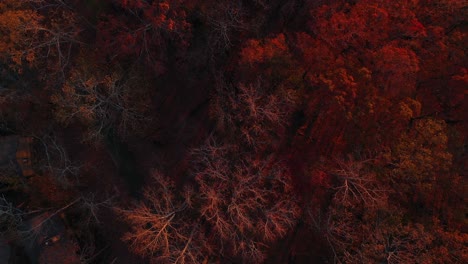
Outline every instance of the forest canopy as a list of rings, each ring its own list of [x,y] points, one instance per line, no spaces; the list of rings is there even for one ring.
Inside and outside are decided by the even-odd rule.
[[[466,55],[468,4],[460,0],[269,0],[1,0],[0,13],[0,241],[7,241],[10,263],[47,263],[51,259],[64,263],[468,263],[468,250],[466,185],[467,163],[468,64]],[[24,174],[25,168],[34,171],[33,176]],[[52,234],[45,226],[58,226]]]

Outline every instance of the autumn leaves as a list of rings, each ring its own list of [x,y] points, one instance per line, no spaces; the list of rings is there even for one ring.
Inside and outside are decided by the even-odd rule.
[[[214,261],[225,263],[261,263],[268,258],[269,248],[293,233],[299,219],[317,234],[313,242],[329,245],[331,260],[343,263],[407,263],[420,255],[423,261],[450,263],[465,258],[459,245],[467,240],[457,229],[464,221],[460,214],[463,179],[457,164],[462,164],[466,106],[464,98],[467,79],[463,4],[459,1],[370,1],[254,1],[146,1],[140,0],[108,1],[91,22],[78,10],[79,1],[23,1],[5,0],[0,3],[0,57],[6,70],[21,74],[27,70],[44,102],[37,102],[49,120],[43,122],[52,127],[75,126],[82,139],[97,143],[112,129],[123,142],[128,139],[149,146],[159,128],[158,115],[179,116],[179,110],[165,96],[192,98],[194,94],[204,97],[196,110],[201,119],[209,120],[200,130],[206,140],[181,143],[180,151],[190,165],[181,169],[186,177],[180,182],[159,167],[150,174],[141,200],[124,209],[117,209],[130,230],[123,238],[134,251],[156,263],[200,263]],[[179,126],[165,126],[167,135],[178,134]],[[294,245],[286,245],[284,250],[293,252]],[[138,155],[159,155],[159,146],[155,152]],[[166,108],[158,107],[155,102],[165,102]]]

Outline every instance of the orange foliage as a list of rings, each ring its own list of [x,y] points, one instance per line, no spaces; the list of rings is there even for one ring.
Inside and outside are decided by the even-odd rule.
[[[246,63],[252,65],[256,63],[261,63],[268,62],[276,58],[280,58],[288,55],[288,48],[286,44],[284,34],[280,34],[275,37],[264,40],[263,43],[257,40],[249,40],[244,48],[241,52],[241,63]]]
[[[0,58],[9,61],[14,69],[21,71],[21,67],[24,65],[28,66],[33,65],[36,59],[38,48],[34,47],[34,43],[39,34],[38,30],[42,17],[37,11],[28,9],[17,1],[8,0],[0,2],[0,35],[2,35],[0,42]]]

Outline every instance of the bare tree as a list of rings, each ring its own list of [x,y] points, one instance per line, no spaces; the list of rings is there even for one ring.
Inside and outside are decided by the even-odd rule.
[[[126,222],[130,224],[132,230],[123,239],[130,242],[135,252],[148,257],[154,262],[163,263],[197,263],[209,256],[240,261],[244,263],[261,263],[265,258],[267,248],[291,230],[300,214],[300,210],[294,197],[290,176],[287,169],[278,162],[271,160],[258,160],[248,156],[244,157],[235,146],[219,145],[212,138],[205,145],[193,150],[196,194],[189,187],[179,191],[170,180],[155,171],[151,186],[145,189],[143,201],[129,210],[117,210],[123,215]]]
[[[81,263],[94,263],[93,261],[109,247],[107,246],[101,248],[96,243],[96,235],[95,231],[102,223],[100,220],[102,212],[114,208],[115,204],[115,198],[119,195],[117,190],[113,195],[105,194],[99,196],[93,193],[89,194],[82,194],[80,198],[80,202],[77,206],[75,212],[80,220],[76,222],[74,227],[75,233],[81,243],[80,246],[80,259]]]
[[[71,160],[67,151],[64,145],[55,134],[51,133],[49,134],[45,134],[41,136],[34,136],[40,143],[40,149],[42,152],[40,156],[44,157],[44,160],[40,162],[42,170],[49,172],[59,183],[66,187],[79,180],[78,176],[80,171],[81,165],[76,163]]]
[[[126,76],[120,70],[112,71],[107,74],[92,66],[87,66],[81,65],[71,75],[63,87],[61,91],[52,97],[52,101],[58,106],[57,117],[61,122],[67,124],[76,119],[80,120],[90,128],[84,140],[98,139],[105,135],[109,128],[116,129],[123,137],[127,134],[129,130],[136,131],[141,130],[149,119],[145,112],[148,108],[146,100],[149,98],[140,93],[141,91],[135,76]]]
[[[240,257],[244,263],[259,263],[265,259],[265,251],[269,245],[285,235],[294,225],[300,213],[299,207],[294,197],[289,173],[280,163],[269,160],[257,160],[245,153],[239,153],[240,149],[228,145],[221,146],[216,144],[214,140],[210,140],[206,145],[192,151],[195,159],[196,179],[200,194],[200,213],[213,231],[216,238],[221,241],[221,253]]]
[[[208,13],[206,18],[211,28],[209,38],[209,42],[211,49],[214,54],[228,50],[232,47],[232,36],[235,32],[243,30],[252,30],[254,25],[248,24],[245,18],[247,13],[243,10],[243,6],[239,2],[229,1],[221,1],[216,3],[214,8]]]
[[[268,94],[260,78],[256,83],[246,84],[239,84],[237,87],[237,94],[235,87],[226,84],[224,80],[220,79],[217,86],[217,93],[214,97],[211,107],[211,114],[217,120],[219,131],[233,131],[236,137],[240,135],[242,140],[250,146],[257,150],[263,149],[267,146],[271,147],[281,136],[285,129],[294,99],[290,97],[277,94]]]
[[[104,208],[113,208],[114,204],[115,195],[113,196],[106,195],[104,199],[97,198],[95,194],[90,194],[86,195],[82,195],[81,198],[82,203],[80,205],[84,211],[85,219],[83,223],[84,227],[88,226],[92,223],[100,224],[99,216],[99,212]]]
[[[151,185],[145,189],[143,201],[138,204],[133,208],[128,210],[120,209],[117,210],[131,226],[131,231],[124,236],[124,240],[130,242],[132,249],[137,253],[149,257],[152,263],[200,263],[204,257],[203,247],[201,245],[206,240],[203,236],[199,221],[191,217],[193,213],[192,202],[194,195],[190,189],[185,189],[181,196],[177,191],[173,182],[166,178],[158,172],[154,172]]]
[[[369,207],[384,203],[386,198],[386,192],[377,181],[375,172],[372,171],[369,167],[369,163],[373,161],[372,159],[357,161],[352,159],[347,161],[341,160],[336,160],[336,167],[330,171],[331,175],[336,177],[338,184],[334,188],[335,192],[334,197],[338,202],[344,205],[352,204],[356,202],[362,203]]]

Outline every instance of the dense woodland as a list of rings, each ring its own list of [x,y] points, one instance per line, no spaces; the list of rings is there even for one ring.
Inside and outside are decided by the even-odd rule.
[[[19,257],[26,232],[18,227],[36,212],[51,212],[64,222],[79,262],[58,254],[10,263],[205,263],[468,263],[467,188],[467,99],[468,67],[466,59],[468,3],[461,0],[30,0],[0,0],[0,136],[14,135],[32,137],[34,177],[24,177],[12,170],[1,170],[0,232]]]

